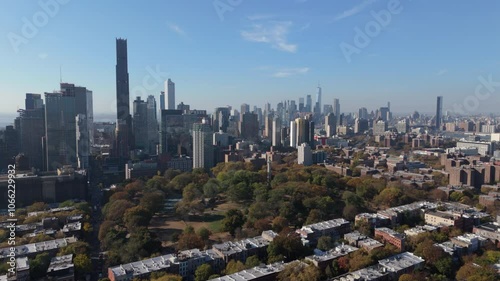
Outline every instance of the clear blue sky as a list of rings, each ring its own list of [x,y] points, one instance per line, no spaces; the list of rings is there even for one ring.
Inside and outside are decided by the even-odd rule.
[[[373,0],[334,1],[330,0],[287,0],[267,1],[235,0],[199,1],[171,0],[131,1],[127,0],[89,1],[64,0],[67,4],[59,5],[59,10],[43,25],[43,9],[38,1],[24,0],[4,0],[0,12],[0,96],[0,114],[15,114],[16,106],[24,107],[25,92],[44,93],[58,88],[60,65],[64,81],[87,87],[94,92],[94,114],[115,114],[115,37],[128,38],[129,69],[132,100],[137,95],[132,90],[145,85],[142,80],[148,76],[147,67],[163,71],[162,79],[170,78],[176,83],[177,103],[182,101],[194,108],[212,111],[214,107],[224,105],[238,106],[244,102],[262,107],[267,101],[274,105],[279,101],[314,94],[319,80],[323,88],[323,103],[332,103],[335,96],[341,99],[342,111],[349,112],[363,106],[371,110],[390,101],[394,112],[433,112],[437,95],[444,95],[445,111],[454,103],[463,103],[466,97],[473,95],[480,75],[500,82],[500,16],[500,2],[492,0],[478,1],[419,1],[401,0],[397,15],[393,13],[385,27],[347,61],[340,46],[343,41],[354,46],[355,28],[364,29],[375,21],[371,11],[388,10],[388,0]],[[35,15],[42,24],[31,38],[24,38],[16,53],[11,42],[13,34],[23,36],[23,17],[32,22]],[[499,88],[491,97],[481,100],[478,111],[498,112]],[[163,87],[162,83],[153,83],[147,93],[158,96]],[[230,2],[237,5],[217,14],[216,5],[221,9]]]

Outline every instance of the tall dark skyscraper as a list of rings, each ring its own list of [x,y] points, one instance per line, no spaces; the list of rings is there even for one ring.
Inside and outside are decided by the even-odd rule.
[[[20,153],[23,153],[27,157],[29,168],[33,167],[40,170],[44,168],[43,159],[42,139],[45,135],[45,108],[40,94],[35,94],[27,93],[25,102],[27,110],[18,110],[19,115],[16,119],[16,124],[18,124],[19,139]]]
[[[43,105],[43,101],[40,94],[27,93],[26,95],[25,104],[25,109],[27,110],[31,110],[41,108]]]
[[[435,120],[436,129],[439,130],[441,130],[442,124],[442,116],[443,118],[442,112],[443,102],[443,98],[442,96],[438,96],[437,99],[437,104]]]
[[[116,90],[117,110],[116,139],[115,153],[117,157],[127,158],[129,157],[129,153],[132,147],[132,128],[130,111],[129,88],[128,59],[127,50],[127,39],[116,38],[116,56],[117,60],[116,67]]]

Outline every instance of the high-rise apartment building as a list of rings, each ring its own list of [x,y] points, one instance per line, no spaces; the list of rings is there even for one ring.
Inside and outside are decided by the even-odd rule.
[[[239,128],[241,135],[242,138],[245,139],[255,140],[258,139],[259,127],[258,118],[256,114],[247,112],[248,113],[246,113],[242,115],[242,119],[240,122],[240,128]]]
[[[290,147],[291,147],[295,148],[297,145],[297,125],[295,120],[291,120],[293,121],[290,121]]]
[[[340,109],[340,103],[339,99],[335,98],[334,100],[333,107],[333,112],[337,119],[337,126],[341,125],[340,114],[341,114]]]
[[[214,166],[214,160],[213,137],[213,132],[209,124],[207,119],[203,119],[202,123],[197,123],[193,124],[193,168],[200,168],[208,170]]]
[[[443,102],[443,98],[442,96],[438,96],[437,99],[436,113],[435,120],[435,125],[436,129],[440,131],[442,129],[443,111],[442,113]]]
[[[363,118],[356,118],[355,121],[354,132],[355,134],[359,134],[363,133],[369,129],[368,120]]]
[[[326,136],[329,137],[330,137],[336,134],[337,122],[336,117],[333,113],[329,113],[326,117],[325,115],[325,126]]]
[[[313,164],[311,147],[306,143],[302,143],[298,148],[298,163],[299,165],[310,166]]]
[[[140,98],[142,97],[136,97],[133,103],[133,132],[135,139],[135,148],[138,149],[145,150],[149,148],[148,135],[148,127],[147,120],[148,122],[147,109],[147,105],[145,101]]]
[[[89,136],[88,126],[87,119],[86,115],[82,114],[77,114],[75,118],[76,132],[76,152],[77,158],[78,168],[83,169],[88,169],[90,165],[91,148]]]
[[[156,147],[159,142],[159,133],[157,113],[157,108],[156,101],[153,95],[149,95],[146,102],[147,112],[147,125],[148,147],[148,152],[151,154],[156,154]]]
[[[129,159],[130,151],[133,147],[132,132],[132,118],[130,114],[129,82],[127,40],[119,38],[116,41],[116,57],[117,61],[116,66],[116,89],[117,111],[116,134],[116,143],[114,149],[114,155],[124,159]]]
[[[264,125],[264,137],[265,137],[272,140],[273,133],[273,121],[274,115],[271,113],[270,113],[266,115]]]
[[[213,130],[217,132],[221,130],[226,133],[229,125],[229,120],[231,115],[231,111],[230,108],[226,107],[216,107],[214,111],[212,118]]]
[[[272,122],[272,145],[275,146],[281,146],[281,119],[277,117],[275,117]]]
[[[176,109],[175,102],[175,83],[170,79],[168,79],[165,83],[165,91],[167,94],[167,109],[170,110],[174,110]]]
[[[160,96],[160,111],[163,110],[167,109],[165,107],[165,92],[163,91],[161,91]]]
[[[382,120],[377,120],[373,125],[373,135],[376,136],[384,135],[388,128],[387,124],[388,123]]]

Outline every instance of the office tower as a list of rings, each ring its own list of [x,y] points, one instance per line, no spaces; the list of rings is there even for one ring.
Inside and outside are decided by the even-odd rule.
[[[340,107],[340,103],[339,99],[335,98],[334,100],[333,107],[333,112],[337,119],[337,126],[341,125]]]
[[[264,137],[265,137],[272,140],[273,133],[272,135],[273,129],[272,123],[273,121],[273,114],[267,114],[265,118],[264,127],[265,127],[264,132]]]
[[[43,104],[43,101],[40,94],[27,93],[26,95],[25,102],[25,110],[33,110],[38,108],[42,108]]]
[[[311,147],[306,143],[302,143],[298,148],[298,163],[299,165],[310,166],[313,164],[312,158],[312,154]]]
[[[127,39],[116,39],[116,56],[117,60],[116,67],[116,88],[117,110],[116,135],[116,143],[114,149],[114,154],[120,158],[129,159],[129,153],[132,147],[132,122],[130,112],[129,89],[128,59],[127,48]]]
[[[213,144],[214,146],[225,147],[229,146],[229,134],[221,131],[217,132],[216,131],[213,135]]]
[[[316,95],[316,100],[314,113],[318,115],[322,114],[321,113],[322,103],[321,104],[322,94],[322,89],[319,85],[318,87],[318,91]]]
[[[183,120],[182,111],[178,110],[162,110],[161,113],[160,143],[160,153],[174,155],[178,154],[178,147],[180,144],[180,136],[179,132],[184,128],[184,124]]]
[[[148,152],[153,155],[156,151],[156,146],[159,142],[159,132],[158,125],[157,110],[156,101],[153,95],[149,95],[147,99],[147,128],[148,148]]]
[[[90,148],[93,144],[94,140],[94,136],[93,106],[93,92],[83,87],[68,83],[61,83],[60,85],[62,93],[65,93],[70,95],[74,95],[75,99],[75,117],[79,114],[84,115],[86,119],[84,123],[87,128],[81,128],[86,130],[85,136],[88,137]]]
[[[242,104],[240,109],[241,109],[240,114],[242,117],[245,113],[249,113],[250,111],[250,105],[249,105],[245,103]]]
[[[11,125],[7,126],[3,132],[3,143],[0,142],[0,153],[2,160],[4,167],[7,167],[7,164],[14,164],[14,158],[18,155],[19,151],[19,134],[18,130]]]
[[[166,109],[165,106],[165,92],[163,91],[161,91],[160,96],[160,113],[161,111],[161,110],[165,110]]]
[[[213,130],[216,131],[222,130],[223,132],[227,132],[227,131],[229,124],[229,119],[231,115],[230,110],[228,107],[216,107],[214,111],[212,118]]]
[[[379,118],[384,121],[390,121],[390,111],[388,107],[380,107],[377,118]]]
[[[333,113],[329,113],[326,117],[325,115],[325,127],[326,135],[327,137],[331,137],[336,134],[337,121],[335,116]]]
[[[175,83],[170,79],[168,79],[165,83],[164,88],[165,86],[165,93],[167,93],[166,101],[166,105],[168,110],[174,110],[176,109],[175,96]]]
[[[391,104],[389,101],[387,104],[387,107],[390,113],[391,106]]]
[[[366,108],[364,107],[363,107],[359,109],[358,113],[358,117],[362,119],[369,119],[368,116],[368,112]]]
[[[356,118],[355,120],[354,133],[357,134],[361,134],[368,130],[369,129],[368,120],[363,118]]]
[[[271,105],[270,103],[266,103],[264,109],[264,113],[267,114],[271,113],[272,109],[271,111]]]
[[[189,114],[190,110],[190,105],[186,104],[185,105],[182,101],[180,104],[178,104],[176,109],[179,110],[183,111],[183,113],[188,114]]]
[[[295,120],[291,120],[293,121],[290,121],[290,147],[291,147],[295,148],[297,144],[297,125]]]
[[[242,138],[245,139],[257,140],[258,139],[259,127],[257,116],[256,114],[247,112],[248,113],[246,113],[242,115],[242,119],[240,122],[240,128],[239,128],[241,135]]]
[[[75,98],[74,93],[45,93],[45,120],[46,154],[45,158],[46,162],[45,166],[48,171],[52,171],[65,165],[77,166],[76,142],[76,121]]]
[[[442,126],[442,117],[443,119],[442,112],[443,102],[443,98],[442,96],[438,96],[437,99],[437,104],[435,120],[436,129],[440,131]]]
[[[281,146],[281,122],[280,118],[277,117],[273,119],[272,126],[272,145],[275,146]]]
[[[135,148],[138,149],[144,150],[149,147],[148,138],[147,109],[147,105],[145,101],[140,98],[142,97],[136,97],[133,103],[133,132],[135,139]]]
[[[333,113],[333,106],[328,104],[324,104],[326,105],[323,105],[323,113],[324,115],[328,115],[329,113]]]
[[[203,119],[202,123],[197,123],[193,124],[193,169],[200,168],[207,170],[207,171],[214,166],[214,151],[212,141],[213,132],[209,124],[207,119]]]
[[[91,155],[91,151],[88,127],[87,121],[87,117],[83,114],[77,114],[75,118],[76,130],[76,154],[77,158],[78,168],[83,169],[89,169],[89,159]]]
[[[90,149],[93,139],[93,126],[92,93],[84,87],[80,87],[67,83],[61,83],[61,91],[57,93],[45,93],[45,99],[46,103],[45,110],[45,162],[46,160],[45,168],[48,170],[54,170],[64,165],[71,165],[75,167],[79,166],[79,162],[83,164],[87,163],[85,159],[78,159],[77,146],[81,146],[81,157],[89,157]],[[77,142],[77,124],[79,132]]]
[[[16,119],[16,123],[19,139],[19,152],[24,154],[28,161],[28,167],[42,170],[44,166],[43,158],[44,160],[42,145],[42,140],[45,135],[45,114],[43,102],[40,94],[26,94],[26,99],[25,101],[26,107],[31,109],[18,110],[19,115]]]
[[[308,112],[312,112],[312,99],[311,95],[307,95],[306,98],[306,106],[305,111]]]
[[[258,121],[259,125],[259,128],[264,124],[263,115],[262,109],[257,107],[254,107],[254,109],[253,113],[257,114]]]
[[[299,112],[304,112],[305,110],[304,98],[299,98]]]

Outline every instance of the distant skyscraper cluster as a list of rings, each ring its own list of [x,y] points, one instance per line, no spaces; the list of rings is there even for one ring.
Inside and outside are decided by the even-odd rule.
[[[284,147],[291,147],[299,150],[299,163],[309,165],[324,158],[315,148],[317,143],[326,144],[325,138],[335,142],[336,136],[371,133],[381,139],[392,132],[409,133],[415,121],[425,122],[437,130],[454,130],[463,127],[450,122],[444,124],[448,119],[442,115],[443,97],[438,96],[435,118],[423,119],[418,112],[404,118],[394,118],[390,103],[371,111],[362,106],[357,112],[341,112],[340,98],[334,98],[332,103],[324,102],[322,88],[319,84],[315,95],[307,94],[295,100],[282,100],[274,107],[269,103],[265,103],[263,108],[243,102],[239,107],[223,106],[216,107],[209,117],[206,110],[193,109],[182,101],[177,104],[175,84],[170,78],[165,81],[163,90],[159,94],[159,107],[152,92],[147,97],[136,96],[130,109],[130,100],[127,39],[116,38],[116,123],[101,127],[100,135],[108,135],[110,145],[108,158],[123,166],[142,158],[153,156],[162,167],[200,168],[209,169],[221,161],[239,161],[243,158],[237,152],[243,148],[252,151],[252,146],[262,141],[278,150]],[[86,88],[68,83],[61,83],[59,91],[44,94],[45,104],[41,94],[26,93],[25,109],[21,109],[14,125],[7,127],[0,139],[0,160],[11,159],[21,152],[27,160],[28,166],[38,169],[51,170],[67,165],[86,169],[90,166],[95,136],[92,92]],[[496,132],[493,124],[480,123],[466,126],[467,131]]]

